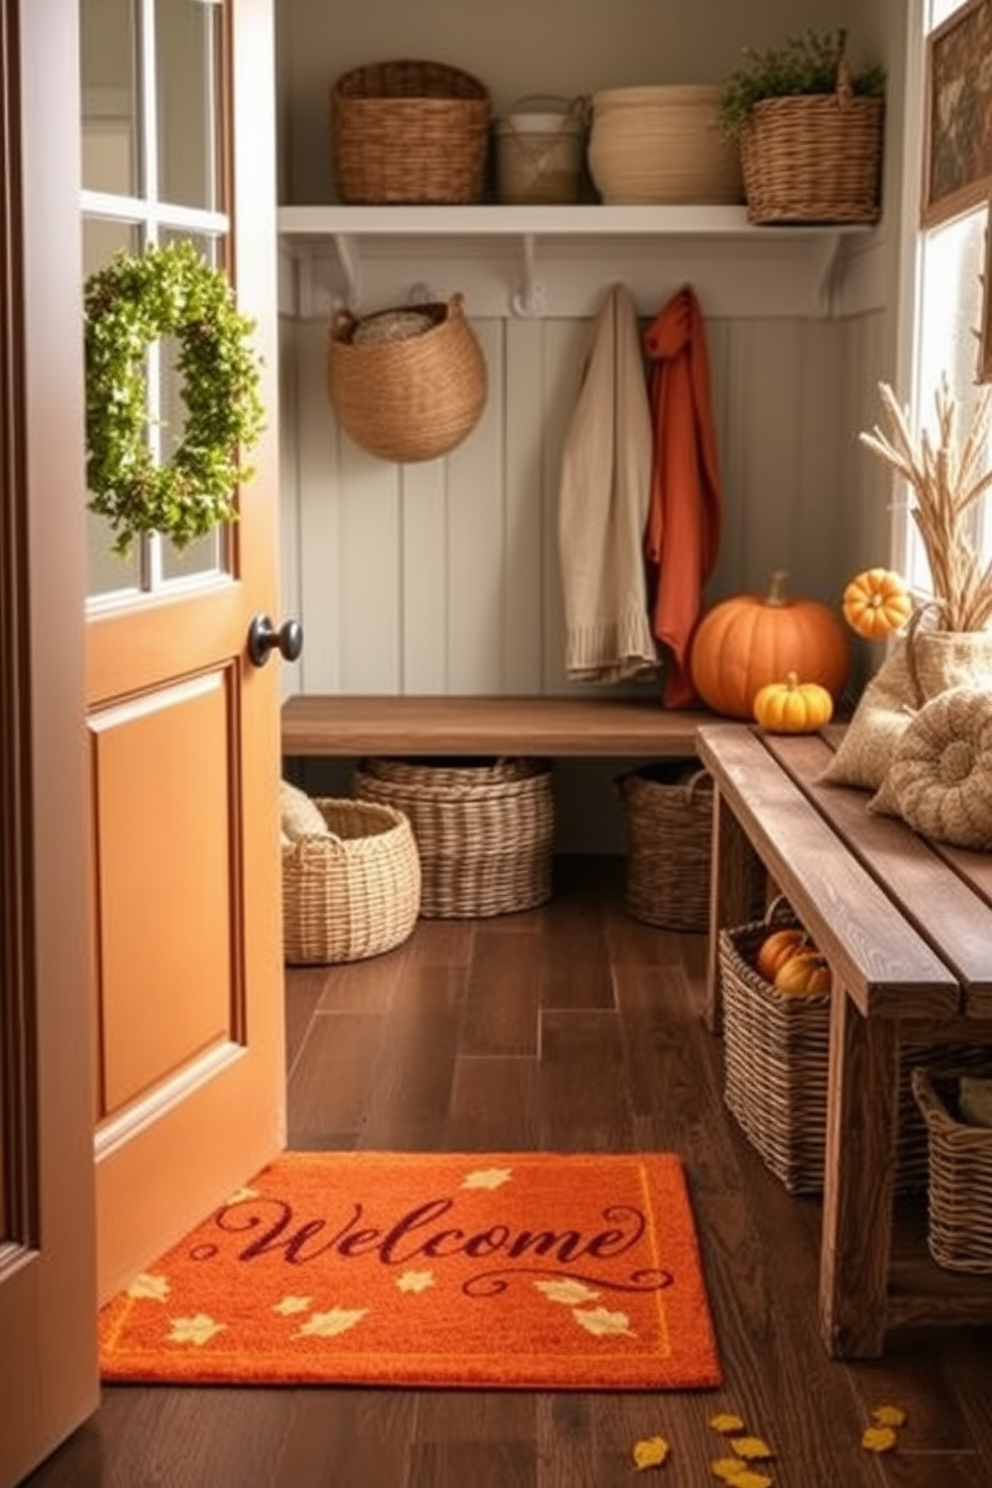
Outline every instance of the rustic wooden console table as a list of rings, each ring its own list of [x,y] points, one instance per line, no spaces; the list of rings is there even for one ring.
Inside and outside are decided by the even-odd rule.
[[[700,728],[697,753],[714,778],[714,855],[708,971],[708,1020],[714,1031],[720,1027],[718,931],[748,921],[755,870],[765,869],[828,959],[833,974],[829,1066],[829,1086],[819,1303],[822,1338],[831,1356],[852,1358],[882,1355],[887,1330],[902,1323],[992,1322],[992,1279],[943,1272],[923,1250],[896,1255],[893,1211],[899,1054],[901,1042],[992,1044],[992,856],[930,845],[899,820],[867,812],[867,792],[817,783],[831,755],[830,734],[780,737],[717,722]]]

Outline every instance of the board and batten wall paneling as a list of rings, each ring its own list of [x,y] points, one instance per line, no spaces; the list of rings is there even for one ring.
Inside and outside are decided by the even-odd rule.
[[[325,392],[326,328],[317,320],[285,323],[284,353],[293,363],[284,377],[284,609],[300,617],[307,641],[297,673],[286,671],[294,689],[361,693],[541,693],[575,690],[563,671],[563,615],[557,520],[560,452],[573,410],[590,321],[534,319],[473,321],[488,363],[489,397],[483,417],[468,438],[445,459],[401,467],[368,455],[339,430]],[[883,488],[856,435],[875,418],[877,371],[882,352],[880,315],[852,320],[714,320],[706,328],[724,500],[722,543],[706,602],[743,590],[762,591],[775,569],[789,572],[793,592],[837,603],[841,578],[879,551],[889,517]]]

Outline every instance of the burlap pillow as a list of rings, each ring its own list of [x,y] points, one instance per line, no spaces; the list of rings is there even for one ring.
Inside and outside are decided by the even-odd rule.
[[[827,782],[879,790],[902,735],[920,707],[952,687],[965,686],[992,689],[992,632],[929,631],[918,628],[895,641],[884,662],[866,686],[842,741],[822,777]]]
[[[924,705],[903,731],[882,786],[869,803],[869,809],[902,817],[914,830],[935,840],[983,851],[992,849],[992,691],[970,687],[951,688]]]
[[[314,801],[301,790],[283,779],[281,783],[281,814],[283,835],[292,842],[302,837],[316,835],[327,836],[329,831],[326,821]]]

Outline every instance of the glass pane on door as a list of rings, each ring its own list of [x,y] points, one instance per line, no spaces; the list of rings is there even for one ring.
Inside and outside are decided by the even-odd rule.
[[[85,0],[80,10],[82,122],[82,177],[84,189],[131,196],[139,191],[138,142],[138,98],[134,14],[132,0]]]
[[[156,0],[156,53],[159,198],[165,202],[210,210],[220,210],[219,81],[221,6],[213,0]]]

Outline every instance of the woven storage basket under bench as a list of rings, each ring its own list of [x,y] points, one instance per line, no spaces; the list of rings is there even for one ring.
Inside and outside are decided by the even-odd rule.
[[[348,962],[380,954],[402,943],[412,932],[419,913],[421,876],[417,848],[408,818],[389,805],[334,798],[315,798],[312,803],[327,830],[307,831],[283,841],[282,862],[284,959],[290,965]]]
[[[774,929],[800,924],[788,905],[777,899],[762,920],[719,932],[718,954],[724,1021],[724,1093],[726,1105],[758,1154],[791,1194],[822,1194],[824,1184],[831,994],[798,995],[781,992],[761,976],[753,963],[763,939]],[[929,1046],[908,1044],[902,1048],[898,1121],[896,1187],[899,1193],[923,1192],[928,1182],[927,1129],[914,1098],[911,1080],[914,1066],[925,1066],[933,1076],[951,1068],[977,1069],[987,1065],[992,1052],[980,1045]]]
[[[462,760],[444,757],[436,760],[369,759],[362,761],[354,775],[353,794],[362,799],[392,805],[408,815],[417,844],[422,869],[421,916],[442,918],[483,917],[532,908],[551,898],[554,821],[551,768],[547,761],[521,758],[486,759],[475,757]]]
[[[648,924],[679,931],[704,933],[708,925],[713,799],[712,780],[697,762],[663,761],[641,766],[618,778],[616,785],[623,809],[626,844],[625,869],[625,905],[631,916]]]
[[[992,1128],[964,1121],[958,1108],[961,1070],[940,1075],[924,1067],[912,1071],[912,1090],[926,1123],[929,1139],[928,1245],[933,1260],[947,1270],[992,1276]],[[992,1078],[992,1061],[982,1067],[964,1072]]]

